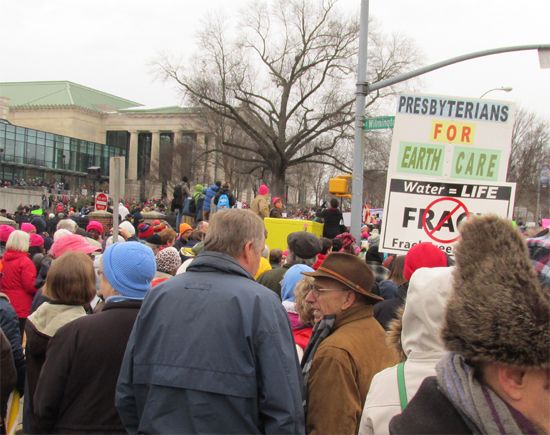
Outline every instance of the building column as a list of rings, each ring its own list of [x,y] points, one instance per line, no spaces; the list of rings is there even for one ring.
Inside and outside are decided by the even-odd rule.
[[[130,143],[128,153],[128,171],[127,178],[130,180],[137,180],[137,173],[138,151],[138,131],[130,131]]]
[[[209,154],[207,153],[208,149],[208,144],[206,140],[206,135],[203,133],[197,133],[196,140],[197,150],[204,152],[203,156],[204,160],[202,163],[201,171],[202,173],[202,183],[205,184],[208,180],[208,164]]]
[[[153,131],[152,134],[151,152],[150,165],[150,169],[149,174],[152,179],[160,179],[160,167],[159,163],[160,153],[160,131]]]

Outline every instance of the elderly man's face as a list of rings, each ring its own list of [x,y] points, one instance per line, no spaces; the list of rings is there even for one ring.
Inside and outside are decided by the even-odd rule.
[[[348,300],[350,296],[351,290],[345,290],[345,287],[337,281],[328,278],[316,277],[312,288],[307,295],[305,300],[310,304],[314,311],[314,315],[323,317],[329,315],[338,315],[348,308]]]

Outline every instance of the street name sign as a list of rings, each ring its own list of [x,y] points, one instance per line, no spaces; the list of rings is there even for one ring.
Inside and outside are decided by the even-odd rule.
[[[387,129],[392,129],[394,126],[395,116],[380,116],[382,117],[365,118],[363,128],[364,130]]]

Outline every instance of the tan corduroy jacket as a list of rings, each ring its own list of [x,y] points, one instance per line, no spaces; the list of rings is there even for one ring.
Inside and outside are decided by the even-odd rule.
[[[268,217],[269,217],[269,203],[267,195],[260,195],[258,194],[253,200],[250,207],[252,211],[259,215],[262,219]]]
[[[320,344],[313,358],[307,389],[307,433],[316,434],[357,434],[364,404],[371,381],[374,375],[384,369],[398,363],[398,358],[394,350],[386,346],[384,331],[380,324],[373,318],[373,306],[355,305],[337,317],[332,333]]]

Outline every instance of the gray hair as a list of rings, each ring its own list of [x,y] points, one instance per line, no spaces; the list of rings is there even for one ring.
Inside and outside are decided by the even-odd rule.
[[[66,229],[72,233],[76,233],[77,227],[77,225],[75,221],[71,219],[64,219],[59,221],[57,225],[56,230],[62,229]]]
[[[23,231],[19,230],[14,230],[10,235],[7,241],[6,246],[6,250],[10,250],[24,252],[28,252],[29,248],[30,238],[29,234]]]
[[[250,210],[240,209],[223,209],[215,213],[211,218],[208,232],[205,239],[204,246],[204,251],[214,251],[226,254],[235,258],[241,255],[244,247],[246,243],[252,242],[255,250],[259,255],[264,247],[265,239],[264,234],[265,230],[263,222],[260,217]]]
[[[286,264],[289,265],[303,264],[308,266],[312,266],[315,262],[316,260],[316,256],[313,256],[315,257],[309,259],[305,259],[296,255],[293,251],[289,250],[288,256],[287,257]]]

